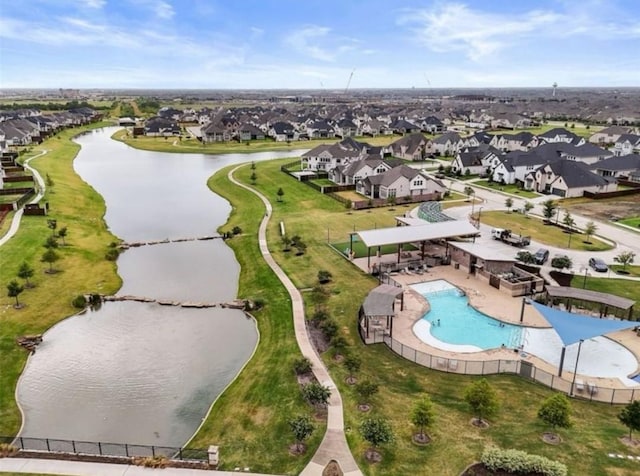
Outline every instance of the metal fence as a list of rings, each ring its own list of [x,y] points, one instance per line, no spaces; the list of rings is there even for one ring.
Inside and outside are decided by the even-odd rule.
[[[120,457],[146,457],[165,456],[173,460],[188,461],[208,461],[208,449],[196,449],[162,446],[156,446],[116,443],[78,441],[48,438],[14,437],[0,436],[0,443],[6,443],[22,450],[95,456]]]
[[[532,363],[521,359],[518,352],[514,352],[514,360],[465,360],[458,358],[448,358],[429,354],[402,343],[387,335],[380,334],[372,336],[375,342],[385,344],[395,353],[408,360],[428,368],[445,372],[469,375],[512,374],[540,383],[555,390],[565,393],[572,397],[612,404],[627,404],[640,398],[640,389],[612,388],[601,387],[588,381],[586,385],[565,379],[547,371],[537,367]]]

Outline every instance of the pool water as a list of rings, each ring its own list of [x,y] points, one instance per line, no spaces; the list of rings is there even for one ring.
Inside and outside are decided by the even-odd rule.
[[[499,348],[503,345],[509,348],[518,348],[522,342],[523,328],[496,320],[478,311],[469,305],[468,299],[460,289],[443,280],[437,281],[417,284],[412,287],[427,299],[430,305],[430,309],[422,319],[430,323],[429,330],[431,335],[440,341],[448,344],[474,346],[481,350]]]

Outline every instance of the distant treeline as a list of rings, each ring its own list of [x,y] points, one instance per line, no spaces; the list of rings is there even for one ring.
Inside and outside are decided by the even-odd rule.
[[[12,110],[31,109],[51,111],[63,111],[85,107],[97,110],[107,110],[112,108],[110,104],[99,106],[83,101],[72,100],[65,103],[57,102],[51,102],[45,103],[41,102],[27,103],[23,102],[19,103],[5,104],[0,104],[0,110]]]
[[[161,106],[159,100],[155,98],[151,98],[139,97],[135,101],[139,109],[142,113],[149,114],[156,114],[160,107]]]

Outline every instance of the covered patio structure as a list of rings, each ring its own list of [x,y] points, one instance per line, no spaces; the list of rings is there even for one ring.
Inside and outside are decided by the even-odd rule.
[[[400,311],[404,310],[404,299],[403,288],[392,285],[383,284],[370,291],[362,305],[359,312],[359,330],[361,337],[366,344],[373,343],[382,342],[385,334],[392,335],[393,325],[393,320],[396,310],[396,302],[399,296]]]
[[[350,234],[350,249],[353,249],[354,235],[359,238],[367,248],[367,268],[371,270],[371,250],[376,249],[376,255],[380,256],[382,247],[386,245],[397,245],[396,264],[401,263],[402,253],[402,245],[412,243],[420,245],[420,260],[424,262],[426,255],[426,245],[429,241],[448,240],[455,238],[466,238],[478,236],[480,232],[472,224],[465,220],[459,220],[436,223],[423,222],[423,224],[416,224],[355,232]]]
[[[546,304],[551,300],[552,301],[559,299],[564,300],[566,310],[570,312],[575,301],[584,301],[599,304],[599,317],[607,316],[610,308],[618,309],[624,311],[628,320],[632,317],[635,301],[629,299],[606,293],[577,288],[560,286],[546,286],[547,295]]]

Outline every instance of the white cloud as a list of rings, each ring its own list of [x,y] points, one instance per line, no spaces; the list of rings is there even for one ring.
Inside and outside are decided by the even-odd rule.
[[[155,14],[160,18],[169,19],[173,17],[175,13],[173,6],[167,2],[161,1],[156,1],[152,3],[154,3]]]
[[[99,9],[100,9],[106,4],[106,0],[79,0],[79,2],[82,6],[90,8]]]
[[[263,35],[265,31],[264,29],[257,27],[253,26],[249,28],[253,38],[259,37]]]
[[[529,35],[534,36],[542,28],[559,22],[563,17],[553,12],[537,11],[531,11],[523,15],[515,16],[472,10],[464,4],[455,3],[439,5],[432,9],[412,10],[399,18],[399,23],[415,25],[412,29],[422,43],[435,52],[462,51],[471,59],[477,61],[495,53],[509,44],[516,38]]]
[[[335,54],[317,45],[320,40],[325,39],[330,31],[331,28],[311,25],[292,32],[285,39],[285,43],[296,50],[312,58],[329,62],[335,60]]]

